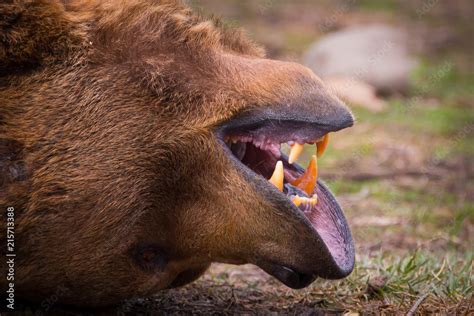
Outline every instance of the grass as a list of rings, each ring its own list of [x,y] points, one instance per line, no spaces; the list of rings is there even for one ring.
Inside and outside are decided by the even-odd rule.
[[[446,104],[442,105],[431,105],[426,103],[413,101],[409,99],[392,99],[389,104],[389,110],[383,113],[374,113],[364,109],[356,109],[356,116],[358,121],[370,121],[371,124],[379,124],[397,126],[410,129],[415,133],[443,134],[449,136],[454,134],[461,129],[474,123],[474,112],[468,107],[462,107],[450,106]]]
[[[418,308],[419,313],[467,313],[470,307],[468,298],[472,291],[472,265],[467,261],[459,258],[454,254],[447,253],[442,258],[420,250],[400,256],[395,256],[388,253],[379,253],[374,256],[361,255],[357,259],[357,265],[350,277],[339,281],[330,281],[318,280],[305,290],[290,290],[271,280],[263,277],[250,280],[238,280],[227,272],[230,268],[222,270],[222,266],[214,268],[204,278],[184,289],[176,289],[160,295],[144,304],[128,303],[127,310],[157,310],[164,314],[185,314],[189,312],[200,314],[212,313],[221,315],[278,313],[285,314],[299,314],[320,311],[340,314],[349,312],[380,313],[396,313],[410,310],[419,300],[424,299]],[[472,262],[473,256],[471,252],[467,256]],[[247,271],[253,268],[246,266]]]
[[[474,223],[474,204],[468,204],[458,209],[456,213],[454,215],[449,233],[452,235],[457,235],[461,231],[463,224],[463,223],[468,222]]]
[[[430,306],[425,306],[425,311],[438,312],[443,311],[443,306],[439,306],[439,302],[448,300],[459,303],[472,291],[472,266],[469,261],[460,260],[454,255],[447,254],[443,259],[426,252],[416,251],[403,257],[383,254],[376,257],[362,256],[358,257],[357,266],[353,274],[346,280],[333,283],[325,282],[321,284],[328,292],[332,291],[337,295],[326,298],[331,304],[355,311],[360,311],[350,306],[356,303],[362,304],[371,302],[383,302],[384,307],[377,304],[377,310],[383,309],[387,311],[408,310],[418,298],[425,295]],[[341,288],[345,289],[344,297],[339,297]],[[343,302],[351,300],[352,304],[348,305]],[[472,253],[468,257],[472,261]]]
[[[465,97],[474,98],[474,74],[466,70],[462,70],[447,57],[447,58],[439,60],[423,60],[417,69],[413,74],[412,78],[413,84],[412,94],[421,94],[439,98],[445,100],[443,101],[451,102],[460,98]]]

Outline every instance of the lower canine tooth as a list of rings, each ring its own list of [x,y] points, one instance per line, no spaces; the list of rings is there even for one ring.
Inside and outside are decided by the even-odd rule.
[[[288,160],[289,163],[292,164],[297,160],[301,153],[303,149],[304,145],[299,143],[295,142],[291,149]]]
[[[316,144],[317,152],[316,150],[317,156],[317,157],[321,157],[325,151],[328,145],[329,139],[329,134],[326,134],[320,142],[319,140]]]
[[[314,191],[316,185],[318,173],[317,162],[317,156],[313,155],[309,165],[304,174],[300,177],[292,182],[291,184],[297,187],[301,190],[305,191],[308,195],[312,195]]]
[[[269,182],[276,186],[280,191],[283,191],[284,179],[284,169],[282,161],[278,161],[275,167],[273,174],[269,180]]]

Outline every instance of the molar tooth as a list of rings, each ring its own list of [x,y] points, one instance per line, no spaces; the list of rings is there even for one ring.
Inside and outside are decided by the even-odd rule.
[[[280,191],[283,191],[284,179],[284,169],[282,161],[278,161],[276,164],[273,174],[269,180],[269,182],[276,186]]]
[[[316,205],[318,201],[318,197],[315,193],[309,200],[309,201],[312,206]]]
[[[319,140],[316,144],[316,149],[317,157],[321,157],[326,149],[328,145],[329,139],[329,134],[326,134],[320,142]]]
[[[293,146],[291,147],[291,151],[288,160],[289,164],[292,164],[297,160],[301,153],[305,145],[295,142]]]

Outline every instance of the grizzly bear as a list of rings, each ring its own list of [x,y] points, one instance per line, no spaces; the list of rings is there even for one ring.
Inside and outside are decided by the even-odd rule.
[[[178,0],[7,0],[0,4],[0,202],[2,209],[2,293],[6,298],[39,302],[61,290],[57,303],[91,307],[117,304],[123,299],[146,296],[191,282],[204,273],[211,263],[254,264],[293,289],[305,287],[318,277],[332,279],[346,277],[354,266],[354,248],[350,232],[342,211],[332,194],[317,177],[317,160],[327,145],[329,133],[351,126],[354,120],[350,112],[309,69],[298,64],[267,59],[261,49],[238,30],[230,30],[217,20],[199,17]],[[296,163],[304,144],[316,144],[317,149],[307,169]],[[280,145],[286,143],[292,145],[289,157],[281,152]]]

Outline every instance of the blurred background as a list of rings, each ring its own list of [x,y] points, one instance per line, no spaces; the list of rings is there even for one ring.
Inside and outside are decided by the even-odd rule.
[[[224,314],[289,313],[316,315],[323,313],[394,312],[413,312],[474,313],[472,301],[474,226],[474,139],[474,33],[473,28],[474,2],[469,0],[437,1],[382,0],[298,1],[270,0],[190,0],[188,4],[205,15],[216,14],[230,27],[244,27],[250,37],[265,47],[270,58],[294,61],[305,64],[324,80],[328,86],[351,106],[357,119],[356,126],[348,130],[332,135],[329,148],[320,161],[320,173],[338,197],[344,208],[355,239],[357,251],[357,268],[348,279],[340,281],[317,281],[309,288],[297,291],[288,289],[253,266],[239,267],[217,264],[198,282],[157,297],[157,308],[166,312],[215,312]]]

